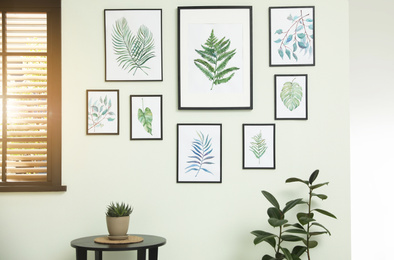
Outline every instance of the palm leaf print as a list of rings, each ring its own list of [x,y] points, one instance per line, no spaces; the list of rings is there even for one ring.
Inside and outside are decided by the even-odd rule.
[[[226,68],[227,64],[233,57],[236,53],[236,49],[229,51],[228,50],[230,47],[231,42],[224,37],[219,41],[214,34],[214,30],[212,29],[211,33],[205,44],[206,45],[201,45],[202,50],[195,50],[201,57],[203,59],[195,59],[194,63],[200,70],[212,83],[211,91],[215,85],[226,83],[235,75],[235,71],[240,69],[237,67]],[[229,72],[231,74],[228,76]]]
[[[281,99],[284,105],[291,111],[295,109],[299,106],[302,99],[303,93],[302,87],[296,82],[294,82],[294,78],[292,82],[286,82],[284,85],[280,94]]]
[[[208,173],[213,174],[213,173],[205,167],[214,163],[209,161],[216,157],[209,155],[213,152],[212,143],[212,138],[209,137],[209,135],[205,136],[202,132],[197,132],[198,138],[194,138],[192,145],[192,150],[191,148],[192,155],[187,157],[191,159],[186,162],[190,165],[185,168],[186,173],[194,171],[196,172],[195,177],[197,177],[201,170]]]
[[[260,159],[264,154],[266,151],[268,147],[266,143],[265,139],[262,138],[262,134],[260,130],[260,133],[252,137],[253,141],[254,142],[250,142],[249,150],[252,152],[259,161],[259,165],[260,163]]]
[[[146,70],[151,68],[145,65],[149,60],[155,57],[155,52],[154,50],[155,46],[152,32],[144,25],[141,25],[138,30],[137,35],[133,35],[128,25],[127,21],[124,17],[117,20],[113,28],[112,40],[114,51],[117,56],[116,60],[121,68],[128,71],[129,74],[132,70],[134,76],[138,69],[148,75]]]

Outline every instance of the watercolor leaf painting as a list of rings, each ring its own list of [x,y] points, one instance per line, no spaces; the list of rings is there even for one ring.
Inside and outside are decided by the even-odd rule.
[[[134,76],[139,70],[148,76],[147,70],[151,69],[146,63],[150,60],[155,57],[155,44],[152,32],[145,25],[141,25],[138,30],[137,35],[134,35],[131,30],[126,19],[123,17],[115,21],[114,27],[113,25],[112,42],[114,51],[117,56],[116,60],[121,68],[128,71],[128,73],[133,72]]]
[[[281,28],[276,28],[274,35],[278,36],[274,43],[278,45],[277,53],[282,59],[286,59],[298,61],[300,55],[306,55],[313,56],[314,27],[313,22],[314,22],[313,18],[310,13],[303,13],[303,10],[297,10],[297,13],[291,13],[287,16],[288,26]]]
[[[286,107],[288,109],[291,111],[295,110],[300,105],[303,95],[303,90],[299,83],[295,82],[294,78],[293,81],[284,83],[283,87],[280,94],[281,99],[283,103]]]
[[[240,69],[237,67],[233,67],[227,68],[228,63],[233,57],[236,53],[236,49],[230,50],[229,52],[230,44],[231,44],[230,40],[223,37],[222,39],[218,40],[214,33],[214,30],[212,29],[211,33],[205,44],[201,46],[203,50],[194,50],[202,57],[194,60],[194,63],[199,69],[212,83],[210,90],[213,90],[214,86],[221,84],[226,83],[231,80],[234,75],[236,70]]]
[[[205,136],[201,131],[197,132],[198,138],[194,138],[192,145],[192,150],[191,148],[192,155],[188,156],[189,160],[187,163],[189,164],[185,169],[186,173],[191,172],[195,172],[195,177],[197,177],[201,170],[205,172],[213,175],[213,173],[206,167],[215,163],[210,161],[216,157],[211,154],[213,150],[212,145],[212,138],[209,137],[209,135]]]
[[[94,100],[91,97],[88,102],[88,130],[96,130],[96,128],[100,128],[104,127],[105,122],[113,122],[115,119],[116,114],[112,111],[111,112],[112,104],[111,98],[109,98],[106,94],[105,97],[100,96],[98,99]]]
[[[142,98],[142,110],[140,107],[138,110],[138,119],[144,128],[145,131],[151,135],[153,135],[152,132],[152,128],[153,114],[150,108],[148,107],[147,106],[144,110],[144,103]]]
[[[262,138],[262,134],[260,130],[259,134],[257,134],[252,137],[253,141],[251,142],[250,143],[249,149],[255,156],[259,161],[259,165],[260,164],[260,160],[268,148],[267,143],[266,145],[266,140]]]

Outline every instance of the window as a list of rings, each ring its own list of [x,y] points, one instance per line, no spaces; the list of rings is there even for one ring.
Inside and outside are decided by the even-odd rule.
[[[0,191],[65,191],[66,187],[61,185],[61,53],[60,0],[10,0],[0,4],[0,79],[1,83],[0,94],[0,154]]]

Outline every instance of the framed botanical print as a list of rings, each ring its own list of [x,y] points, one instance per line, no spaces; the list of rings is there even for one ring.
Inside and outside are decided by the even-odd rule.
[[[178,7],[178,77],[178,109],[252,109],[252,65],[252,6],[220,6],[194,7]]]
[[[243,124],[243,169],[275,169],[275,124]]]
[[[162,112],[162,95],[130,95],[130,140],[162,140],[163,138],[162,123],[163,125]]]
[[[104,10],[105,22],[105,81],[163,81],[162,54],[162,9],[108,9]]]
[[[270,66],[315,66],[315,17],[314,6],[297,6],[293,7],[269,7],[269,36],[270,58]]]
[[[177,131],[177,183],[222,183],[222,131],[221,124],[177,124]]]
[[[88,135],[119,135],[119,90],[87,90],[87,131],[86,129]]]
[[[307,87],[307,82],[308,76],[305,74],[296,74],[292,75],[274,75],[275,87],[275,120],[308,120],[308,116]]]

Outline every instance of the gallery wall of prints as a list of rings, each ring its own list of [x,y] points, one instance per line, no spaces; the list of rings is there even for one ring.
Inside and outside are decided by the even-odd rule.
[[[42,259],[54,259],[55,251],[75,237],[106,233],[103,211],[110,201],[126,201],[134,206],[129,233],[158,235],[167,238],[167,244],[159,249],[159,259],[190,259],[244,260],[260,259],[269,247],[253,244],[252,230],[268,228],[266,210],[269,206],[260,190],[270,190],[282,205],[291,197],[304,196],[303,191],[285,184],[285,179],[295,176],[306,179],[316,169],[320,169],[321,179],[331,182],[324,190],[330,197],[323,206],[337,215],[338,220],[324,220],[332,235],[321,240],[321,245],[311,253],[320,260],[350,259],[350,248],[342,246],[350,242],[349,183],[348,62],[343,57],[348,57],[348,9],[346,1],[302,1],[299,6],[315,8],[309,9],[278,9],[277,19],[285,21],[269,23],[269,7],[294,7],[294,1],[177,1],[147,1],[143,2],[91,0],[83,1],[70,0],[62,2],[63,64],[63,176],[69,191],[56,201],[46,202],[56,210],[79,210],[84,216],[72,216],[72,226],[61,227],[62,236]],[[126,34],[146,55],[138,65],[123,56],[128,45],[119,41]],[[211,57],[214,47],[223,55],[215,66]],[[300,27],[299,18],[312,10],[315,18],[304,17],[305,27]],[[110,255],[114,260],[131,256],[127,252]],[[63,252],[71,259],[75,256],[72,249]],[[207,154],[203,160],[198,154],[202,149]],[[298,60],[303,66],[287,65]],[[341,248],[342,253],[339,257],[333,248]],[[62,223],[69,222],[64,215],[59,217]],[[88,133],[90,117],[94,126]],[[333,27],[333,16],[338,25]],[[288,30],[294,33],[290,40]],[[219,7],[214,13],[212,6]],[[120,123],[115,127],[107,125]],[[161,37],[156,36],[161,29]]]

